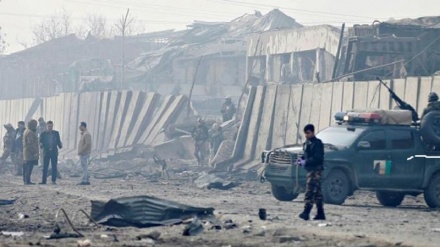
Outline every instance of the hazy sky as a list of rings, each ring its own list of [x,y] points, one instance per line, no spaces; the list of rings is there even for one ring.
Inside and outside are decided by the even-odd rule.
[[[440,15],[440,0],[434,0],[304,0],[173,0],[95,0],[91,1],[85,0],[0,0],[0,25],[7,36],[7,41],[10,45],[7,51],[9,53],[24,49],[20,42],[32,43],[32,26],[58,11],[65,9],[76,23],[82,22],[87,14],[99,13],[105,15],[110,21],[115,22],[129,7],[131,13],[144,24],[147,31],[156,31],[166,29],[183,29],[194,20],[217,21],[228,21],[245,13],[253,13],[255,9],[265,13],[274,8],[278,8],[304,25],[313,25],[325,23],[340,26],[343,21],[350,25],[357,23],[371,23],[375,19],[386,20],[392,17],[398,18]]]

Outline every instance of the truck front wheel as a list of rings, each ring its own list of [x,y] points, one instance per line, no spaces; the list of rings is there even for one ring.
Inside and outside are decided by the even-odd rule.
[[[405,195],[401,193],[389,192],[376,192],[376,196],[381,205],[388,207],[395,207],[399,206],[402,202],[404,198]]]
[[[348,178],[344,172],[340,170],[333,170],[325,179],[322,187],[324,199],[325,203],[338,205],[342,205],[344,203],[350,192],[350,183]]]
[[[275,198],[280,201],[291,201],[297,198],[298,197],[298,193],[294,193],[293,191],[288,191],[285,187],[272,184],[271,187],[272,193]]]
[[[427,188],[424,193],[424,196],[426,204],[431,208],[439,208],[440,206],[440,174],[436,174],[431,180]]]

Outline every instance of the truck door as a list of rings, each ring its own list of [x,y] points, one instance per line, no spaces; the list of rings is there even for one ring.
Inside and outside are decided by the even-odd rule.
[[[386,188],[420,188],[423,178],[425,160],[421,158],[416,158],[408,160],[408,158],[414,155],[420,155],[424,154],[422,148],[418,146],[420,142],[416,142],[414,134],[411,129],[406,130],[404,129],[389,129],[387,132],[388,142],[390,149],[391,165],[388,169],[390,173],[380,177],[380,184]]]
[[[354,167],[355,167],[358,184],[359,187],[364,188],[376,188],[378,185],[376,180],[377,176],[375,171],[382,162],[388,159],[389,154],[386,149],[386,132],[383,130],[374,130],[367,133],[357,141],[356,146],[356,156],[354,160]]]

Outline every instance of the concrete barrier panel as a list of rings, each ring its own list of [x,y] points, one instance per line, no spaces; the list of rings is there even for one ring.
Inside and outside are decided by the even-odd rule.
[[[174,124],[180,116],[186,116],[187,112],[184,111],[187,109],[188,101],[187,97],[182,95],[178,95],[170,105],[163,115],[159,120],[156,125],[152,130],[149,136],[144,144],[151,145],[153,146],[162,142],[165,140],[165,135],[164,131],[168,126],[170,124]]]
[[[433,78],[431,91],[438,93],[440,93],[440,76],[434,76]]]
[[[97,147],[96,144],[98,140],[99,130],[99,120],[101,96],[103,94],[99,92],[93,92],[92,94],[92,98],[90,106],[91,108],[89,113],[90,125],[91,126],[90,131],[92,133],[92,150],[96,151]]]
[[[126,141],[125,146],[131,146],[138,143],[139,139],[152,120],[153,115],[157,106],[157,104],[160,98],[160,95],[155,93],[148,93],[144,104],[142,107],[137,120],[129,136]]]
[[[318,131],[319,127],[320,117],[321,100],[322,102],[323,92],[323,84],[321,83],[316,83],[318,84],[314,84],[313,88],[312,99],[312,105],[311,103],[312,108],[310,110],[310,114],[309,123],[314,124],[314,125]]]
[[[271,139],[273,130],[273,126],[274,112],[277,93],[277,85],[270,85],[266,87],[264,99],[264,102],[261,115],[260,122],[256,144],[256,153],[258,153],[271,148]]]
[[[368,107],[367,98],[368,98],[368,94],[369,82],[367,81],[356,81],[358,82],[354,82],[354,103],[353,108],[356,109],[364,109]]]
[[[378,109],[380,106],[380,92],[381,92],[380,88],[382,87],[379,81],[375,80],[374,81],[370,81],[369,84],[368,89],[367,108],[373,108]]]
[[[72,150],[76,149],[77,145],[77,140],[79,140],[79,133],[78,129],[79,123],[79,116],[78,118],[80,104],[79,103],[81,99],[81,95],[78,94],[74,94],[72,95],[70,117],[69,115],[70,120],[69,137],[68,142],[69,140],[69,149]]]
[[[290,94],[290,85],[279,85],[277,90],[277,94],[274,119],[273,131],[272,138],[272,143],[271,147],[273,148],[280,147],[286,145],[287,140],[286,139],[286,135],[288,124],[288,110]]]
[[[118,111],[116,115],[113,129],[111,130],[112,134],[112,136],[110,140],[109,149],[110,150],[114,150],[118,141],[120,136],[121,126],[126,114],[126,112],[131,101],[132,92],[130,91],[123,91],[121,95],[121,99],[120,103],[118,107]]]
[[[301,131],[306,124],[310,123],[311,116],[312,112],[312,103],[314,91],[313,84],[309,83],[307,83],[303,85],[303,91],[301,104],[300,117],[298,125],[300,130],[298,132],[298,137],[300,140],[304,140],[303,133],[302,131]]]
[[[406,79],[394,79],[392,82],[393,87],[392,88],[393,90],[396,94],[398,96],[402,99],[404,100],[405,98],[405,93]],[[391,102],[391,109],[394,109],[396,105],[397,106],[395,101],[393,99]]]
[[[343,97],[344,83],[342,82],[334,82],[333,85],[333,89],[332,108],[331,118],[331,122],[332,124],[334,120],[333,116],[336,114],[334,113],[340,112],[344,109],[342,109]]]
[[[257,87],[251,87],[250,89],[246,106],[242,119],[240,129],[239,128],[237,139],[235,144],[233,153],[232,157],[236,160],[240,160],[243,156],[244,151],[247,137],[248,130],[249,128],[248,127],[250,123],[250,118],[252,114],[253,105],[255,100],[256,88]],[[238,162],[238,166],[244,165],[243,164],[244,160],[241,161],[243,162]]]
[[[428,101],[428,96],[431,91],[432,85],[433,77],[421,77],[420,80],[420,84],[419,91],[417,108],[416,108],[419,115],[420,118],[424,109],[427,105]]]
[[[350,110],[354,108],[353,104],[354,90],[354,82],[344,82],[343,99],[342,107],[342,111],[346,111]]]
[[[332,116],[332,110],[333,90],[333,83],[323,83],[322,86],[322,93],[320,111],[319,125],[318,130],[322,130],[330,125]]]
[[[299,128],[299,122],[301,111],[301,105],[303,90],[303,84],[295,84],[291,86],[289,102],[288,109],[288,124],[286,136],[286,142],[288,145],[295,144],[301,142],[298,138],[299,131],[301,131]]]
[[[132,97],[131,102],[127,110],[125,118],[122,123],[120,137],[117,144],[117,148],[120,148],[125,146],[126,141],[129,136],[132,129],[138,119],[141,108],[144,106],[146,94],[143,92],[138,91],[134,91]]]
[[[70,117],[72,101],[72,95],[71,93],[67,93],[62,95],[64,95],[64,101],[63,120],[63,124],[62,128],[60,125],[60,129],[62,133],[59,134],[62,135],[63,150],[67,150],[70,148],[74,148],[69,146],[70,133],[69,129],[77,127],[70,122]]]
[[[152,131],[163,116],[166,111],[174,100],[175,100],[175,96],[171,95],[168,95],[163,98],[161,103],[160,104],[159,102],[160,106],[154,114],[151,121],[147,127],[142,134],[139,140],[139,143],[142,143],[148,145],[147,140],[147,139],[152,132]]]
[[[255,98],[253,106],[252,112],[249,123],[247,137],[243,157],[244,160],[254,160],[256,155],[256,146],[258,138],[259,132],[260,127],[263,120],[261,119],[262,111],[264,105],[265,87],[259,85],[256,90]]]
[[[114,131],[115,119],[118,112],[119,106],[121,103],[121,92],[113,91],[112,91],[110,99],[108,112],[107,119],[107,124],[104,133],[105,134],[104,139],[103,151],[104,151],[108,150],[110,146],[109,146],[111,139],[113,131]]]
[[[387,88],[383,85],[381,85],[380,88],[380,97],[379,108],[382,109],[387,110],[391,109],[391,97],[389,92]],[[391,80],[385,80],[383,81],[387,86],[392,87],[392,83]]]
[[[420,86],[419,78],[417,77],[408,77],[406,81],[405,91],[405,95],[404,100],[409,104],[415,109],[419,108],[418,107],[418,102],[419,84]]]
[[[103,145],[105,137],[105,131],[107,123],[107,117],[109,109],[109,105],[111,96],[111,92],[107,91],[109,92],[104,92],[102,95],[101,101],[100,114],[99,118],[100,126],[98,136],[98,140],[96,144],[97,149],[101,151],[103,150]]]

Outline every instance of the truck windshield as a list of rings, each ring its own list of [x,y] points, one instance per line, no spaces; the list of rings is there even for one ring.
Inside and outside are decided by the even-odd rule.
[[[346,148],[353,144],[353,143],[356,139],[364,130],[365,129],[359,128],[354,128],[334,127],[330,127],[325,129],[317,134],[317,138],[321,139],[321,141],[325,144],[330,144],[335,146],[339,148]]]

